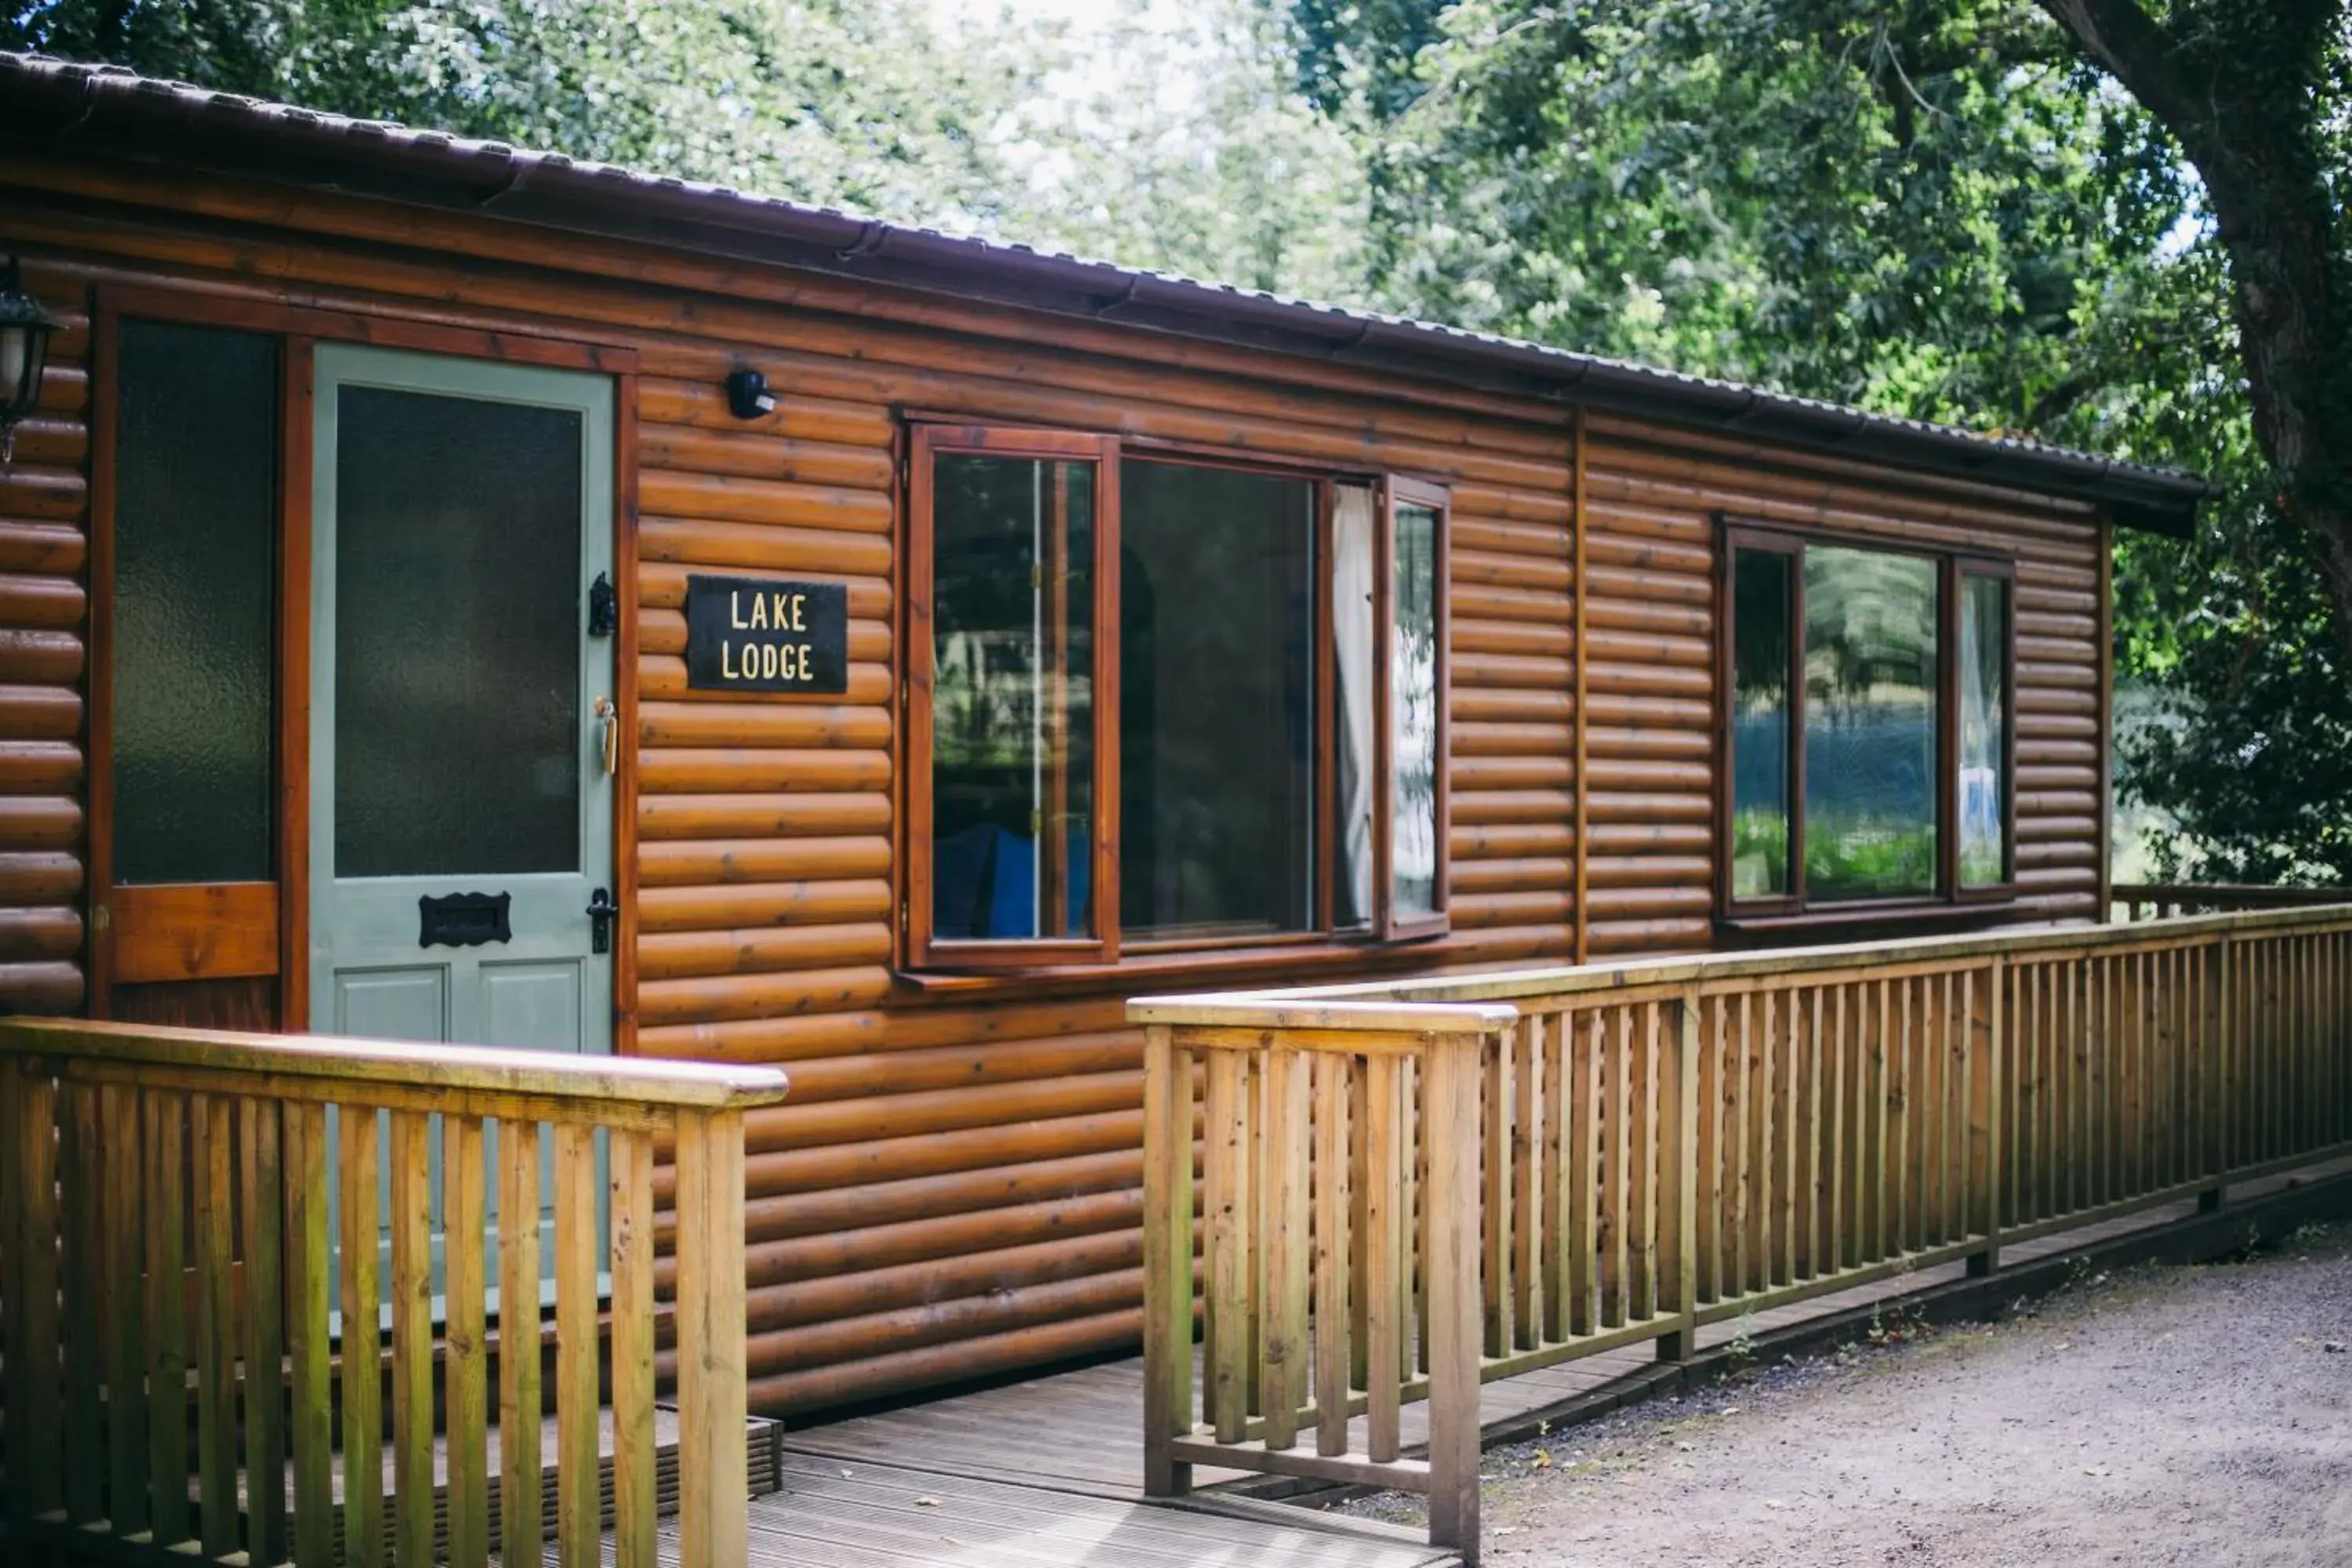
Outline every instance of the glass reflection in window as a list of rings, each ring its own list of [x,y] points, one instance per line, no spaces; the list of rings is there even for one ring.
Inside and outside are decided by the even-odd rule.
[[[2007,802],[2003,784],[2007,749],[2008,710],[2009,583],[1991,575],[1964,574],[1958,620],[1958,673],[1959,677],[1958,812],[1961,884],[1972,887],[1997,885],[2007,880]]]
[[[1790,679],[1794,556],[1781,552],[1738,550],[1733,563],[1732,826],[1732,879],[1734,898],[1783,895],[1790,891],[1789,857],[1789,748],[1791,710]]]
[[[939,940],[1082,938],[1097,931],[1092,875],[1094,744],[1092,683],[1094,652],[1096,469],[1090,462],[941,454],[935,468],[932,739],[932,913]]]
[[[1315,926],[1315,487],[1307,480],[1129,458],[1120,467],[1119,919],[1123,940],[1208,940],[1306,931]]]
[[[1807,548],[1803,558],[1805,720],[1804,746],[1805,876],[1809,896],[1819,900],[1934,892],[1937,882],[1937,566],[1927,559],[1877,551],[1819,546]]]
[[[1394,916],[1402,921],[1437,912],[1439,725],[1437,579],[1438,512],[1425,505],[1400,504],[1395,507],[1390,677],[1391,713],[1391,898]]]

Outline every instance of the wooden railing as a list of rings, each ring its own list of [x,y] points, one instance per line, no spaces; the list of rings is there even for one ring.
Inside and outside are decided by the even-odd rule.
[[[1703,1326],[1949,1260],[1992,1272],[2002,1245],[2192,1195],[2211,1204],[2224,1183],[2352,1150],[2352,906],[1497,974],[1377,986],[1138,1002],[1129,1014],[1147,1026],[1147,1479],[1154,1494],[1181,1493],[1202,1464],[1427,1491],[1433,1543],[1476,1553],[1477,1384],[1647,1340],[1680,1358]],[[1427,1399],[1427,1458],[1402,1458],[1399,1405]],[[1201,1129],[1200,1247],[1196,1279],[1190,1153]]]
[[[2343,902],[2352,896],[2346,889],[2282,887],[2259,884],[2217,883],[2117,884],[2111,887],[2110,897],[2125,920],[2132,921],[2194,914],[2315,907]]]
[[[658,1148],[675,1162],[675,1357],[682,1563],[740,1568],[747,1551],[741,1119],[785,1092],[781,1073],[545,1054],[58,1021],[10,1020],[0,1024],[0,1298],[6,1339],[0,1382],[10,1541],[26,1553],[110,1542],[250,1564],[329,1564],[538,1563],[549,1504],[562,1564],[594,1565],[607,1516],[625,1568],[654,1568],[656,1540],[655,1163]],[[555,1496],[543,1499],[542,1420],[555,1425]],[[605,1420],[610,1419],[610,1503],[601,1495]],[[552,1367],[542,1357],[551,1296]]]

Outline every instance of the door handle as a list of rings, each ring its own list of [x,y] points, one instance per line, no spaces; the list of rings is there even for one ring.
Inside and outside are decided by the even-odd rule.
[[[585,911],[592,921],[592,954],[604,954],[610,952],[613,923],[620,911],[608,889],[599,887],[594,889]]]
[[[610,697],[601,695],[594,702],[593,712],[601,726],[601,754],[604,773],[608,777],[616,773],[618,754],[617,706]]]

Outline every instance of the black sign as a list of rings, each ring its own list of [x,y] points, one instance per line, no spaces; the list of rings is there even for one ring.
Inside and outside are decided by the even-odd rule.
[[[688,679],[691,689],[838,695],[847,690],[847,609],[845,586],[836,584],[689,575],[688,592]]]

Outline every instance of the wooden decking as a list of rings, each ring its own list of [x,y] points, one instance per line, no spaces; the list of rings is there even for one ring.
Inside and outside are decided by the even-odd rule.
[[[1201,1496],[1181,1503],[1144,1501],[1140,1358],[1064,1373],[892,1411],[786,1432],[782,1489],[751,1505],[751,1568],[1438,1568],[1455,1560],[1401,1530],[1218,1491],[1235,1473],[1200,1471]],[[1654,1353],[1645,1344],[1485,1384],[1481,1397],[1481,1423],[1492,1431],[1592,1392],[1652,1364]],[[1702,1345],[1898,1299],[1964,1273],[1955,1262],[1703,1329]],[[2008,1255],[2021,1262],[2185,1218],[2196,1208],[2188,1201],[2018,1245]],[[1426,1406],[1414,1404],[1403,1412],[1408,1446],[1424,1435]],[[673,1561],[674,1541],[665,1521],[663,1560]],[[2281,1184],[2281,1178],[2246,1184],[2248,1194]]]

